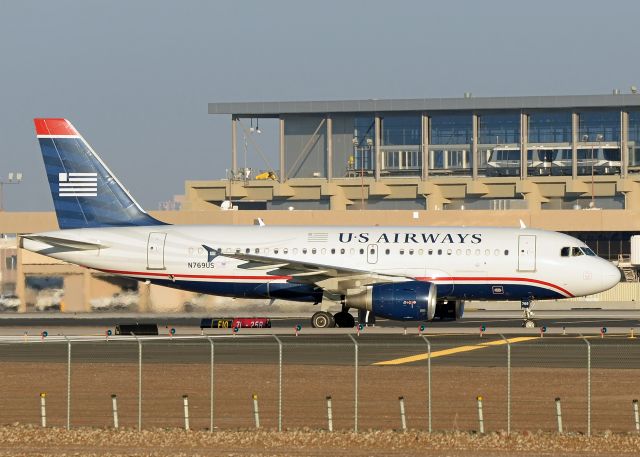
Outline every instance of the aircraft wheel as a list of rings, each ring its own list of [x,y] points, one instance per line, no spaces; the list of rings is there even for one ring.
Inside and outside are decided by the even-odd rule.
[[[313,328],[330,328],[335,327],[336,323],[335,319],[330,313],[322,311],[314,313],[311,319],[311,324]]]
[[[355,319],[351,314],[346,311],[335,313],[334,317],[337,327],[344,328],[353,328],[355,325]]]
[[[531,328],[535,328],[535,322],[532,320],[527,320],[523,323],[523,327],[531,329]]]

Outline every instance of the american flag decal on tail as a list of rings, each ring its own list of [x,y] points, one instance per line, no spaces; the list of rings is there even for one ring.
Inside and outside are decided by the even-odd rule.
[[[97,173],[59,173],[59,197],[97,197]]]

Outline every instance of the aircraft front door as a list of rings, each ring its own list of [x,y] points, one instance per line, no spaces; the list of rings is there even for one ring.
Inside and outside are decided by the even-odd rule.
[[[165,269],[164,252],[166,238],[167,234],[162,232],[151,232],[149,234],[147,248],[147,269],[152,270],[160,270]]]
[[[520,235],[518,245],[518,271],[536,271],[536,235]]]
[[[376,244],[371,244],[367,246],[367,260],[369,264],[376,264],[378,260],[378,245]]]

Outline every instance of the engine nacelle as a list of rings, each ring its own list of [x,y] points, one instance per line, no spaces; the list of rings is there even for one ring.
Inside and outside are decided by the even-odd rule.
[[[456,320],[461,319],[464,313],[464,301],[460,300],[448,300],[444,301],[438,301],[436,308],[435,318],[443,320]]]
[[[396,320],[411,320],[424,321],[433,319],[436,312],[437,289],[435,284],[422,281],[407,281],[405,282],[378,284],[367,286],[362,290],[355,291],[346,295],[344,301],[346,306],[353,308],[371,311],[374,315]]]

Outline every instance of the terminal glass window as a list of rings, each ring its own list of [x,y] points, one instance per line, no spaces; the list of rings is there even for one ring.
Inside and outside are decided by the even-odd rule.
[[[430,143],[434,145],[452,145],[471,144],[473,131],[472,124],[472,115],[469,111],[468,113],[432,114],[430,122]]]
[[[629,152],[629,166],[640,167],[640,111],[628,111],[628,130]],[[640,168],[636,168],[636,172]]]
[[[372,171],[372,155],[370,151],[374,146],[375,139],[373,115],[332,114],[332,136],[333,156],[331,166],[334,177],[355,177],[361,174],[370,175]],[[358,166],[356,169],[356,155],[358,159]]]
[[[417,114],[408,116],[385,116],[382,120],[382,145],[417,145],[421,144],[421,115]]]
[[[460,113],[436,113],[431,115],[430,124],[430,148],[428,156],[428,167],[434,175],[471,175],[471,147],[473,132],[471,112],[462,112]]]
[[[478,142],[481,144],[508,144],[520,142],[520,112],[496,112],[494,113],[482,113],[479,118],[479,135]]]
[[[373,116],[362,116],[354,118],[353,142],[353,153],[349,160],[348,166],[357,173],[371,174],[374,168],[373,161],[375,142],[375,120]]]
[[[534,111],[529,114],[528,119],[528,123],[529,135],[528,142],[533,143],[570,143],[572,140],[572,132],[571,111]]]
[[[587,137],[587,142],[605,141],[618,142],[620,139],[620,112],[616,110],[593,110],[579,113],[579,140],[584,142],[583,138]],[[598,140],[598,135],[602,135],[602,140]]]
[[[382,161],[381,174],[389,176],[420,176],[422,163],[421,156],[421,114],[415,114],[413,115],[393,115],[385,116],[381,121],[382,143],[381,147]]]

